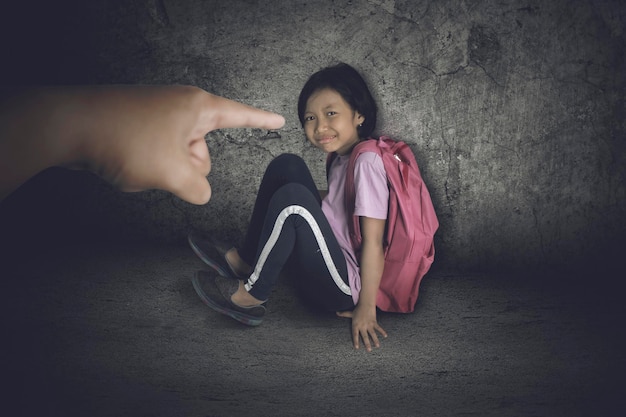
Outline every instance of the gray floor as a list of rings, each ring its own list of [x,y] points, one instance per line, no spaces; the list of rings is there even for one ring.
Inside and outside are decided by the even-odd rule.
[[[202,264],[186,246],[126,245],[51,247],[41,253],[5,259],[9,274],[0,281],[3,289],[3,332],[2,373],[8,385],[3,403],[13,411],[10,415],[153,416],[542,416],[600,416],[623,415],[625,404],[625,310],[618,294],[608,288],[594,285],[562,285],[566,281],[547,278],[458,274],[435,269],[424,281],[415,314],[406,315],[380,314],[379,321],[389,334],[381,348],[369,353],[352,350],[348,321],[315,312],[300,304],[287,277],[275,291],[266,320],[259,328],[246,328],[209,310],[195,295],[189,279]]]

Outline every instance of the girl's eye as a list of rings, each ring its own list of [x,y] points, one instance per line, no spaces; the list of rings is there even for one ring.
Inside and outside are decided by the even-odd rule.
[[[327,114],[328,116],[332,116],[336,114],[338,114],[334,111],[331,111],[327,112]]]
[[[304,119],[305,122],[308,122],[313,120],[315,118],[312,116],[306,116]]]

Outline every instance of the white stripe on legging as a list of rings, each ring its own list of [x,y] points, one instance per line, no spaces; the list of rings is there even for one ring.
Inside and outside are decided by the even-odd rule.
[[[270,236],[262,250],[253,272],[245,285],[246,290],[249,292],[257,280],[270,253],[279,237],[286,219],[293,214],[298,215],[305,219],[309,225],[317,241],[321,253],[324,259],[329,272],[335,283],[342,292],[347,295],[351,295],[350,287],[344,282],[335,266],[322,233],[314,218],[308,210],[301,206],[293,205],[287,207],[281,211],[277,217],[275,224]]]

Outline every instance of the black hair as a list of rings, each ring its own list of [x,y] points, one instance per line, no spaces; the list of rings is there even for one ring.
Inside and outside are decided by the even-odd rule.
[[[300,122],[304,127],[304,114],[307,102],[312,94],[322,89],[329,88],[338,92],[342,97],[352,108],[364,117],[364,122],[357,130],[360,137],[365,138],[371,135],[376,125],[377,106],[364,79],[354,68],[344,63],[340,63],[336,65],[327,67],[313,74],[305,84],[300,93],[298,101],[298,114]]]

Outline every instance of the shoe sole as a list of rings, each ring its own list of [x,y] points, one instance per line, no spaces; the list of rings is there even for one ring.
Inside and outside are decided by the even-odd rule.
[[[248,315],[244,313],[239,312],[228,309],[216,303],[208,297],[204,291],[203,291],[197,276],[191,278],[194,289],[202,301],[209,307],[215,311],[222,314],[230,317],[243,324],[250,326],[257,326],[262,323],[263,319]]]

